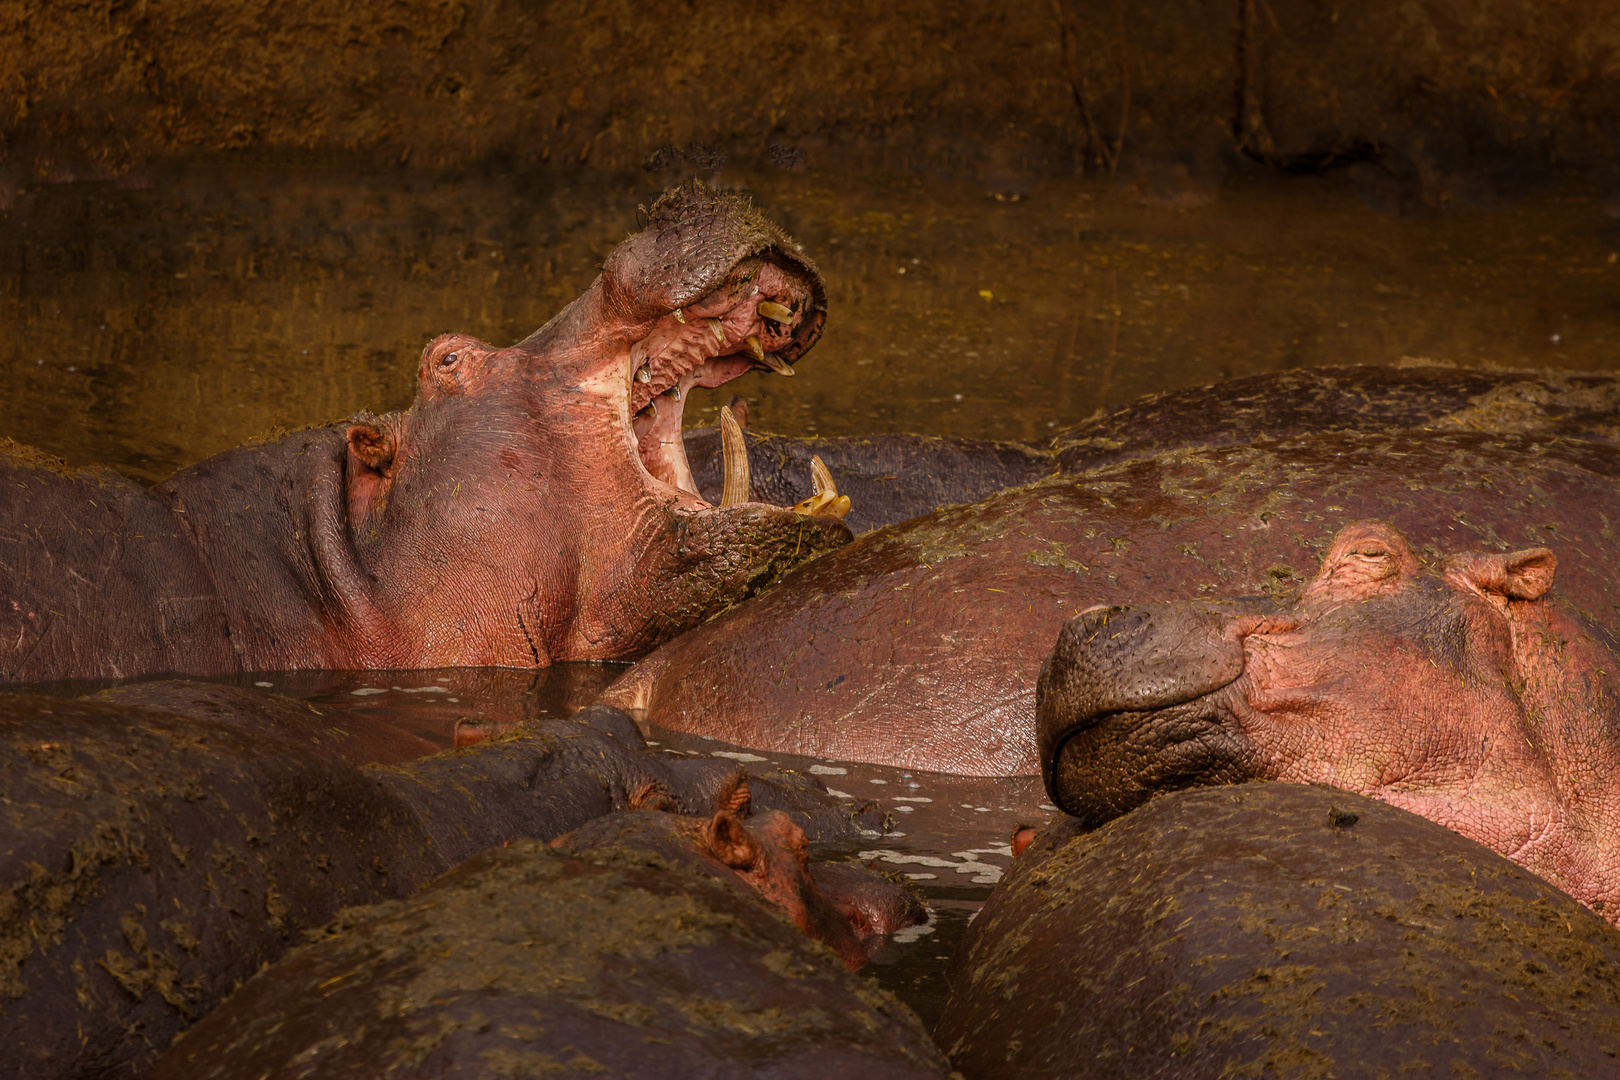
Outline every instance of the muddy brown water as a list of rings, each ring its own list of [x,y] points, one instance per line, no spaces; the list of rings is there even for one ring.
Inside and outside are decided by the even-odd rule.
[[[1001,177],[991,182],[778,171],[713,177],[749,191],[802,241],[827,275],[831,305],[827,334],[791,380],[755,374],[690,401],[687,424],[708,423],[732,391],[751,399],[755,427],[784,433],[833,435],[891,431],[1028,440],[1145,393],[1300,366],[1402,361],[1601,370],[1620,368],[1620,230],[1592,191],[1576,185],[1504,207],[1400,219],[1369,207],[1343,177],[1229,176],[1217,192],[1173,175],[1155,183]],[[432,336],[457,329],[503,345],[527,335],[580,291],[668,178],[556,172],[525,176],[358,170],[338,163],[201,163],[151,173],[149,186],[45,185],[23,193],[0,217],[0,432],[78,463],[102,462],[146,482],[256,435],[409,404],[416,358]],[[1012,827],[1051,816],[1037,779],[975,780],[771,754],[654,729],[661,750],[807,769],[850,797],[876,798],[892,811],[896,830],[826,854],[856,854],[910,878],[934,906],[934,922],[886,950],[869,972],[933,1022],[945,1000],[944,960],[1008,863]],[[546,671],[267,672],[234,680],[344,710],[365,710],[444,746],[458,716],[563,716],[584,704],[621,669],[608,665],[562,665]]]

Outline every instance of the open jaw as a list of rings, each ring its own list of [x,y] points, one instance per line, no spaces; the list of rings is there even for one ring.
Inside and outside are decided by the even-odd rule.
[[[664,315],[647,335],[632,345],[622,362],[625,393],[624,419],[635,460],[650,485],[675,498],[677,509],[698,513],[713,507],[700,496],[688,464],[682,436],[683,410],[692,387],[715,388],[755,368],[789,378],[795,369],[780,353],[801,354],[817,336],[822,315],[813,288],[792,269],[778,264],[767,255],[740,261],[722,285],[702,300]],[[721,412],[723,441],[726,481],[722,506],[751,501],[747,452],[728,410]],[[800,504],[796,511],[842,517],[849,500],[838,500],[823,467],[817,478],[818,498]]]

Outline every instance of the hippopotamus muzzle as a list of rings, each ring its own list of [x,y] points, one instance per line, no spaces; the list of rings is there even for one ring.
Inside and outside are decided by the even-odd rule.
[[[1141,804],[1156,791],[1212,781],[1210,767],[1229,772],[1228,754],[1239,749],[1214,711],[1198,707],[1202,699],[1236,681],[1244,671],[1243,637],[1272,617],[1266,598],[1245,598],[1220,604],[1180,603],[1099,606],[1086,610],[1062,626],[1054,651],[1043,664],[1037,687],[1037,745],[1044,783],[1055,806],[1098,825]],[[1116,775],[1113,783],[1098,784],[1096,772],[1104,762]],[[1127,774],[1133,766],[1146,766],[1150,775],[1134,779]]]

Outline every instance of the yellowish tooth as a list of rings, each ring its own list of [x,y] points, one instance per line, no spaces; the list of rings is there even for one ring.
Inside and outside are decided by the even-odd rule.
[[[636,371],[636,378],[643,384],[649,383],[651,379],[650,366],[644,364]]]
[[[828,468],[818,455],[813,455],[811,465],[811,473],[814,492],[818,495],[827,494],[837,496],[836,484]]]
[[[722,443],[724,478],[720,505],[724,507],[752,501],[750,464],[747,453],[746,442],[741,428],[729,406],[722,406],[720,410],[720,427]]]
[[[686,321],[683,310],[680,308],[675,308],[672,313],[679,324],[685,325]]]
[[[815,493],[792,508],[795,513],[807,516],[833,517],[842,520],[849,512],[852,504],[849,498],[838,494],[831,472],[818,455],[812,457],[811,468],[812,481]]]
[[[762,301],[757,307],[758,315],[784,325],[791,324],[792,310],[784,305],[771,301]]]
[[[751,335],[744,340],[747,347],[756,360],[764,364],[766,355],[757,336]]]
[[[726,339],[726,335],[722,321],[717,318],[710,318],[705,320],[711,332],[714,336],[717,342],[723,344]]]
[[[786,377],[792,377],[795,373],[794,368],[775,353],[765,353],[756,357],[776,374]]]

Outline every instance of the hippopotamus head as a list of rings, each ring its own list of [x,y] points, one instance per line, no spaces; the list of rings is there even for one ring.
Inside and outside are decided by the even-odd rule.
[[[852,538],[842,521],[752,501],[714,507],[698,495],[680,439],[683,404],[693,386],[714,387],[756,367],[786,374],[818,337],[825,318],[826,294],[817,270],[796,244],[740,197],[693,184],[670,190],[651,207],[647,227],[617,246],[588,290],[539,330],[513,346],[500,349],[463,334],[444,335],[428,345],[419,363],[417,400],[403,413],[355,417],[347,426],[346,514],[359,562],[388,618],[388,636],[415,642],[393,660],[402,663],[543,665],[557,659],[629,659],[743,597],[795,562]]]
[[[803,932],[831,948],[850,971],[866,965],[879,937],[926,920],[926,911],[912,893],[869,870],[849,864],[810,864],[806,834],[784,812],[773,810],[747,817],[723,809],[708,819],[649,809],[639,809],[605,816],[551,842],[563,854],[587,854],[595,861],[620,858],[639,866],[653,855],[745,888],[780,911]]]
[[[1041,673],[1037,691],[1037,738],[1047,789],[1057,806],[1093,824],[1130,811],[1158,791],[1259,778],[1327,784],[1379,798],[1458,830],[1542,874],[1613,919],[1620,886],[1620,717],[1620,658],[1613,635],[1548,595],[1557,561],[1547,549],[1453,555],[1426,566],[1398,531],[1379,522],[1357,522],[1337,533],[1318,574],[1291,604],[1254,600],[1098,607],[1069,620]]]

